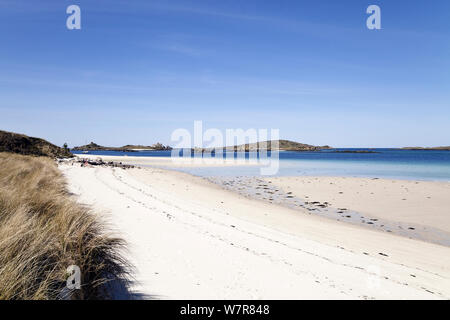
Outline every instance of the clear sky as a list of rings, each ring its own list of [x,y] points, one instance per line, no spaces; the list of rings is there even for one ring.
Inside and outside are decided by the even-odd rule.
[[[170,143],[170,134],[177,128],[193,129],[193,120],[202,120],[205,128],[279,128],[281,137],[306,143],[339,147],[361,147],[437,146],[450,144],[450,0],[421,1],[301,0],[190,1],[114,0],[0,0],[0,129],[41,137],[61,146],[66,141],[71,147],[93,141],[103,145]],[[82,30],[66,29],[66,8],[72,4],[80,5]],[[368,30],[366,9],[371,3],[381,7],[381,30]]]

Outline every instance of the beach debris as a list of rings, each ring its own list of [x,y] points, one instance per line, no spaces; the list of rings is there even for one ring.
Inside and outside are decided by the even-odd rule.
[[[118,168],[127,169],[135,168],[135,166],[134,165],[130,165],[124,164],[121,162],[112,162],[114,161],[105,162],[100,158],[96,158],[95,160],[83,158],[80,158],[72,160],[71,159],[72,165],[75,163],[80,163],[81,167],[97,166]]]
[[[434,294],[434,292],[425,288],[426,287],[421,287],[421,289],[425,290],[426,292],[430,292],[428,293]]]

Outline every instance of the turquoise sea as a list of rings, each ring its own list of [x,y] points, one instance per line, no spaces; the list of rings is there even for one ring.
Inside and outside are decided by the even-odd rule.
[[[299,175],[318,176],[337,176],[370,177],[419,180],[450,181],[450,151],[419,150],[383,149],[333,149],[316,152],[293,152],[285,151],[279,153],[280,167],[277,176],[295,176]],[[261,174],[258,166],[233,166],[231,167],[219,167],[185,168],[180,170],[201,176],[252,176]],[[121,155],[155,157],[167,157],[171,155],[171,151],[150,151],[128,152],[104,151],[90,151],[89,154],[102,155]],[[370,151],[374,153],[346,153],[350,151]],[[237,153],[232,153],[231,156],[238,157]],[[249,157],[248,153],[244,156]],[[82,152],[73,152],[80,154]]]

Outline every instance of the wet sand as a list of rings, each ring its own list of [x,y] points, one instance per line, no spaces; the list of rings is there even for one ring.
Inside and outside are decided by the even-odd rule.
[[[311,215],[316,215],[381,231],[440,244],[450,246],[450,183],[440,182],[409,181],[382,179],[334,177],[277,177],[269,178],[247,177],[214,177],[207,180],[248,197],[287,207]]]

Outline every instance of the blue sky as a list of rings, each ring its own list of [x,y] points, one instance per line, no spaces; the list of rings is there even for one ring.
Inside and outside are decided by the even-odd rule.
[[[232,1],[70,0],[0,0],[0,129],[41,137],[61,146],[66,141],[71,147],[93,141],[103,145],[170,143],[170,134],[177,128],[193,129],[193,120],[202,120],[205,128],[279,128],[281,137],[306,143],[342,147],[362,147],[436,146],[450,144],[450,0],[421,1],[351,1],[299,1]],[[82,9],[82,29],[70,31],[66,28],[66,8],[73,3]],[[382,30],[367,30],[365,10],[372,3],[381,7]]]

